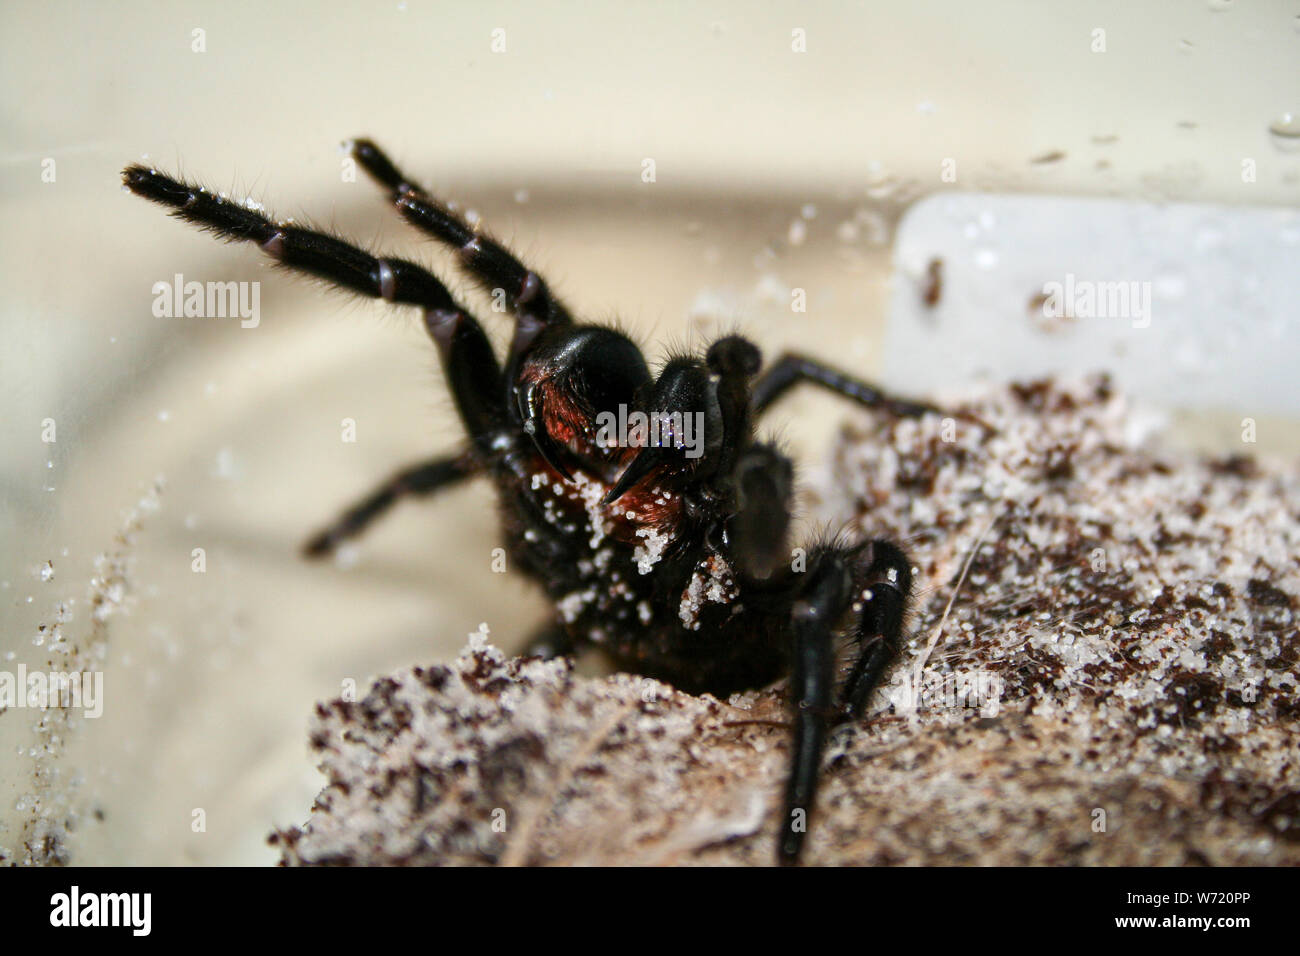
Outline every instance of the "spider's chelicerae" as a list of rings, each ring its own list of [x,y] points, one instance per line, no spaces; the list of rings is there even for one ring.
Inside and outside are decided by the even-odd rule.
[[[793,738],[778,861],[797,862],[814,801],[823,746],[834,722],[860,717],[899,645],[913,571],[905,554],[889,541],[817,543],[792,562],[788,539],[793,488],[791,463],[771,444],[755,439],[755,421],[797,382],[813,383],[890,414],[919,415],[930,407],[896,399],[807,358],[787,354],[762,371],[759,348],[738,335],[719,338],[700,356],[674,356],[654,378],[638,347],[618,330],[575,321],[537,273],[420,188],[369,141],[356,140],[348,148],[410,224],[456,251],[459,263],[476,282],[505,300],[514,312],[513,340],[502,364],[480,325],[430,272],[406,260],[378,257],[334,236],[272,220],[254,209],[137,164],[124,170],[125,185],[136,194],[174,209],[174,215],[230,240],[251,240],[278,263],[357,292],[421,309],[467,435],[463,451],[403,468],[307,544],[306,553],[320,557],[358,533],[405,495],[424,496],[481,474],[497,487],[506,544],[514,566],[539,582],[555,605],[554,617],[531,644],[534,653],[565,654],[595,645],[626,670],[671,683],[682,690],[726,695],[789,677]],[[836,649],[845,634],[858,646],[847,680],[837,682]]]

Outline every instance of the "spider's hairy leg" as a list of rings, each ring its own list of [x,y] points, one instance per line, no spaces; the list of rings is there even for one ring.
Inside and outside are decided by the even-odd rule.
[[[827,548],[810,559],[810,580],[794,604],[792,614],[795,637],[791,695],[795,710],[795,739],[786,798],[784,829],[777,856],[782,864],[797,863],[817,788],[822,753],[831,722],[845,711],[833,706],[834,660],[833,627],[851,604],[858,616],[852,636],[862,650],[841,693],[850,716],[860,718],[885,671],[901,647],[905,607],[911,591],[911,566],[904,552],[891,542],[877,540],[850,548]]]
[[[848,561],[842,553],[829,550],[810,557],[808,579],[792,606],[793,655],[789,694],[794,713],[794,736],[777,857],[779,864],[790,865],[798,862],[814,805],[822,755],[833,716],[835,645],[835,627],[851,600],[853,583]]]
[[[753,424],[751,381],[761,368],[762,359],[760,350],[750,341],[738,335],[728,335],[713,342],[706,353],[706,363],[714,377],[716,399],[720,414],[723,437],[711,469],[724,475],[730,475],[739,457],[752,440]]]
[[[518,318],[507,369],[513,369],[535,339],[546,328],[572,324],[572,318],[541,277],[522,263],[503,245],[477,231],[443,203],[424,192],[389,159],[372,141],[362,138],[348,143],[352,155],[375,181],[390,191],[391,199],[405,218],[417,228],[455,250],[463,267],[481,286],[490,291],[500,289]]]
[[[838,371],[813,359],[794,354],[785,354],[772,364],[755,383],[753,391],[753,405],[755,414],[760,414],[799,382],[818,385],[870,408],[878,408],[899,417],[917,417],[930,412],[942,414],[937,408],[926,404],[895,398],[870,385]]]
[[[461,417],[472,439],[486,445],[505,423],[502,375],[490,344],[479,323],[458,306],[442,282],[420,266],[401,259],[379,258],[332,235],[274,221],[257,211],[191,184],[176,180],[147,167],[132,164],[123,171],[124,183],[133,193],[174,209],[173,215],[227,239],[256,242],[263,252],[284,266],[374,298],[423,308],[426,327],[438,347],[446,376]]]
[[[334,522],[309,540],[303,547],[304,556],[316,558],[329,555],[344,541],[360,534],[402,498],[409,496],[427,496],[458,483],[480,471],[480,461],[468,452],[439,458],[402,469],[345,512]]]
[[[865,574],[859,579],[859,593],[854,599],[862,608],[854,638],[862,649],[842,692],[850,718],[859,719],[865,716],[866,708],[885,670],[900,650],[906,604],[911,592],[911,566],[907,556],[895,545],[885,540],[875,540],[866,545],[864,551]]]
[[[755,443],[741,453],[734,472],[736,511],[730,520],[727,528],[733,557],[739,572],[749,578],[765,580],[789,557],[788,540],[794,484],[793,468],[789,460],[769,444]]]

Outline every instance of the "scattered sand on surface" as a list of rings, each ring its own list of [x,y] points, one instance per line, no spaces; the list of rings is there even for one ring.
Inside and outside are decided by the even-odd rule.
[[[918,570],[908,643],[868,722],[840,727],[829,746],[805,861],[826,864],[1300,864],[1300,637],[1300,469],[1238,457],[1209,459],[1149,450],[1144,429],[1102,378],[985,389],[944,406],[984,421],[853,419],[840,440],[820,512],[855,535],[892,538],[905,546]],[[379,680],[362,701],[320,704],[311,740],[328,781],[307,824],[272,836],[288,864],[575,864],[770,863],[773,859],[788,748],[780,687],[714,700],[623,674],[600,680],[576,676],[566,661],[507,660],[483,631],[452,664],[404,670]]]

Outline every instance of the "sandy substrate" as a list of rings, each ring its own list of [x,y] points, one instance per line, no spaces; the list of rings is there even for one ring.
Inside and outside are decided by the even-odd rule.
[[[805,859],[820,864],[1300,864],[1300,696],[1296,610],[1300,595],[1300,472],[1243,458],[1204,459],[1149,451],[1150,436],[1103,380],[992,388],[946,406],[974,418],[887,422],[863,416],[845,429],[820,511],[852,535],[887,536],[904,544],[918,569],[910,640],[868,723],[840,727],[829,746]],[[568,662],[508,659],[480,633],[452,664],[402,670],[378,681],[360,701],[320,704],[311,740],[327,780],[307,824],[272,836],[288,864],[572,864],[768,863],[773,859],[789,734],[780,686],[716,701],[627,675],[599,679],[576,676]]]

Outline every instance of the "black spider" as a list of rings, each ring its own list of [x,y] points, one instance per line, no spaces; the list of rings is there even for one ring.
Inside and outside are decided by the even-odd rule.
[[[556,606],[555,618],[532,643],[533,652],[568,653],[595,644],[627,670],[668,682],[686,691],[725,694],[766,685],[789,673],[794,735],[778,861],[793,864],[800,854],[829,727],[842,718],[859,718],[898,648],[913,572],[900,548],[884,540],[852,545],[823,541],[792,562],[787,540],[792,493],[792,465],[773,445],[754,440],[754,421],[794,384],[807,381],[893,414],[920,415],[930,406],[901,401],[806,358],[787,354],[761,374],[759,349],[735,334],[715,341],[703,356],[673,357],[654,379],[639,349],[617,330],[576,322],[535,272],[413,183],[371,141],[357,140],[349,149],[412,225],[455,250],[470,277],[508,302],[515,314],[514,337],[502,368],[481,326],[432,274],[409,261],[374,256],[331,235],[271,220],[259,212],[140,165],[123,170],[129,190],[228,240],[251,240],[279,263],[372,297],[421,308],[469,440],[463,452],[404,468],[306,545],[308,555],[326,555],[406,495],[427,495],[477,474],[489,475],[499,494],[505,537],[514,565],[539,582]],[[861,649],[846,681],[836,692],[836,638],[847,631]],[[660,427],[657,443],[647,429],[613,437],[598,426],[621,414]]]

